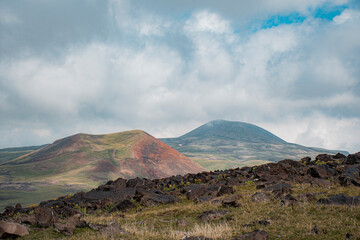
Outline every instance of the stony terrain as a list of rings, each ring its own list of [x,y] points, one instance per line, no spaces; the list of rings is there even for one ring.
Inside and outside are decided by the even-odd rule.
[[[283,160],[277,163],[270,163],[254,167],[246,167],[227,170],[181,175],[153,180],[138,178],[128,180],[121,178],[106,183],[88,192],[82,192],[42,202],[37,206],[23,207],[19,205],[7,207],[1,216],[0,231],[5,232],[4,237],[14,234],[21,235],[23,239],[57,239],[61,238],[78,239],[360,239],[360,153],[345,156],[341,154],[332,155],[320,154],[313,160],[307,156],[299,161]]]

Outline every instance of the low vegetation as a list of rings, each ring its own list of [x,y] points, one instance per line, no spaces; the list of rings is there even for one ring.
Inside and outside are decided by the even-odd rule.
[[[257,190],[255,184],[245,184],[235,188],[235,195],[241,196],[238,200],[241,206],[235,208],[218,205],[211,202],[198,203],[185,199],[179,203],[146,207],[139,204],[135,208],[123,213],[116,212],[112,213],[101,211],[85,214],[84,219],[87,223],[109,224],[115,220],[127,233],[113,236],[113,239],[129,239],[133,240],[140,239],[180,239],[185,236],[203,236],[214,239],[230,239],[240,234],[258,229],[264,230],[269,233],[270,239],[345,239],[346,233],[360,238],[360,207],[318,205],[315,200],[308,202],[303,202],[293,206],[282,206],[280,199],[273,199],[268,203],[253,203],[251,197]],[[342,187],[337,185],[329,187],[315,187],[308,184],[299,184],[292,187],[293,195],[297,197],[304,192],[319,193],[318,198],[325,197],[340,193],[346,193],[351,196],[360,196],[360,187]],[[73,236],[65,239],[111,239],[111,237],[94,231],[89,228],[81,228],[76,230]],[[56,232],[52,227],[40,232],[34,231],[28,236],[21,239],[52,239],[65,238],[62,234]],[[210,210],[227,210],[228,214],[217,220],[205,223],[198,217],[201,213]],[[264,225],[258,223],[264,219],[270,224]],[[319,230],[317,234],[312,231],[316,225]],[[229,196],[226,195],[214,200],[220,200]]]

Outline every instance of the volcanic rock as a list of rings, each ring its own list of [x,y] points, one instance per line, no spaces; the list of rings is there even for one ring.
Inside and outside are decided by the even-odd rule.
[[[267,232],[258,230],[255,230],[255,231],[241,235],[240,235],[236,237],[232,239],[234,240],[269,240],[269,236]]]
[[[292,206],[297,204],[298,202],[296,198],[289,194],[283,197],[281,197],[281,204],[284,206]]]
[[[216,210],[212,211],[206,211],[202,213],[199,217],[201,218],[203,222],[207,222],[219,219],[224,216],[228,213],[228,211],[222,210]]]
[[[260,192],[256,192],[251,198],[253,202],[257,202],[264,203],[270,202],[271,198],[270,199],[270,194],[268,193]]]
[[[28,230],[23,226],[17,223],[11,222],[0,221],[0,238],[4,237],[4,235],[9,236],[24,236],[29,234]]]
[[[318,203],[325,204],[342,205],[346,205],[350,206],[359,205],[360,203],[360,196],[352,197],[350,197],[342,193],[340,194],[334,195],[327,198],[323,198],[318,200]]]
[[[240,198],[242,197],[239,195],[234,195],[223,199],[221,203],[223,207],[238,207],[242,205],[238,202],[239,197]]]
[[[39,207],[35,209],[35,218],[36,224],[40,227],[44,227],[44,228],[48,227],[52,227],[54,224],[54,223],[58,222],[58,215],[53,209],[49,208],[41,207]]]
[[[132,208],[134,208],[137,206],[134,203],[129,200],[123,200],[114,207],[111,210],[110,208],[110,212],[121,211],[125,211]]]

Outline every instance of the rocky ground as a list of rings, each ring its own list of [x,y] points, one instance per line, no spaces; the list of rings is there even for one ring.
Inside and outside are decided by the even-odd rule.
[[[1,215],[0,234],[3,238],[19,236],[23,239],[157,239],[360,239],[360,153],[345,156],[341,154],[332,155],[320,154],[313,160],[307,157],[299,161],[287,160],[254,167],[246,167],[221,171],[205,172],[152,180],[136,178],[127,180],[119,178],[88,192],[82,192],[42,202],[37,206],[23,207],[19,205],[7,207]]]

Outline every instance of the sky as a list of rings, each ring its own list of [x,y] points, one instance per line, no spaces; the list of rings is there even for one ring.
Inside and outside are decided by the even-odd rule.
[[[360,4],[358,0],[200,0],[196,1],[184,0],[76,0],[1,0],[0,8],[0,148],[46,144],[61,138],[81,132],[96,134],[111,133],[134,129],[142,129],[156,137],[177,137],[211,120],[220,119],[249,122],[264,128],[287,141],[303,145],[360,152]]]

